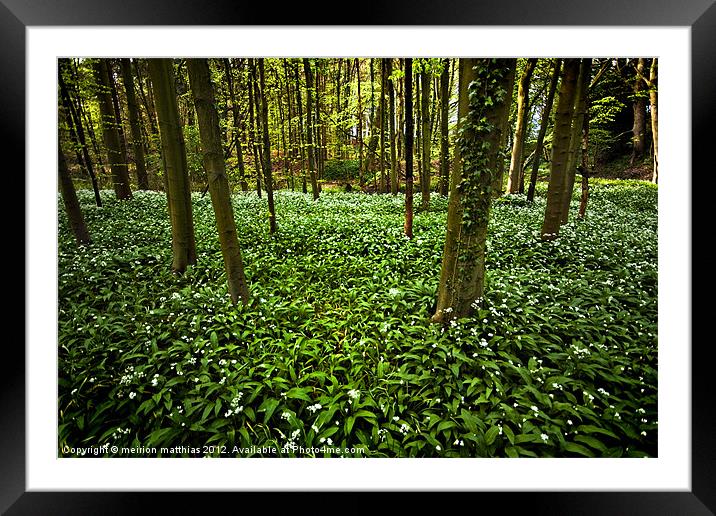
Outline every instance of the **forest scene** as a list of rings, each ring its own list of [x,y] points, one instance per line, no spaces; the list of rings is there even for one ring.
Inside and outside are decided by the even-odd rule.
[[[640,458],[657,456],[658,61],[654,58],[423,58],[419,57],[279,58],[66,58],[57,60],[58,184],[58,456],[63,457],[349,457]]]

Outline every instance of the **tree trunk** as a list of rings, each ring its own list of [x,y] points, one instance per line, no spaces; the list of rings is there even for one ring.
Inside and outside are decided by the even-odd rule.
[[[441,99],[440,110],[440,143],[441,147],[440,154],[440,183],[439,190],[442,196],[448,196],[448,189],[450,169],[449,154],[449,136],[448,132],[450,91],[449,93],[449,74],[450,60],[446,58],[443,61],[443,68],[440,77],[440,95]]]
[[[537,139],[535,151],[535,155],[533,159],[527,198],[528,202],[533,202],[534,198],[540,163],[544,144],[544,140],[549,123],[555,94],[559,78],[561,63],[561,59],[556,59],[554,65],[546,100],[542,112],[540,127]]]
[[[297,137],[299,144],[301,165],[302,177],[302,193],[306,194],[307,192],[306,163],[304,145],[304,134],[303,120],[301,87],[299,75],[299,67],[297,63],[295,63],[294,70],[294,74],[296,86],[296,102],[298,114],[298,133]]]
[[[658,183],[658,101],[657,78],[657,58],[653,58],[650,67],[649,87],[650,107],[652,131],[653,143],[653,173],[652,180],[655,184]]]
[[[132,198],[131,190],[126,161],[122,156],[119,134],[114,111],[109,80],[109,73],[106,59],[98,59],[94,64],[94,71],[98,87],[97,94],[100,108],[102,132],[115,193],[118,199],[124,200]]]
[[[421,133],[422,141],[422,172],[423,176],[421,182],[421,209],[428,210],[430,203],[430,183],[431,161],[431,144],[430,121],[430,95],[431,81],[426,68],[428,65],[427,60],[423,62],[420,76],[421,86],[421,113],[422,129]]]
[[[633,117],[633,126],[632,130],[633,138],[633,150],[631,160],[631,165],[633,165],[644,156],[646,149],[646,99],[643,93],[644,85],[643,77],[645,62],[645,58],[639,58],[637,63],[637,75],[635,79],[634,86]]]
[[[75,188],[69,173],[64,155],[58,144],[58,171],[60,188],[69,224],[79,245],[91,243],[91,239],[80,207]]]
[[[499,146],[502,151],[506,151],[508,144],[508,138],[511,133],[510,115],[516,70],[516,65],[508,73],[506,80],[506,86],[507,96],[506,101],[502,106],[501,114],[502,116],[501,123],[504,128]],[[497,165],[497,172],[493,178],[492,193],[493,197],[500,197],[504,192],[504,177],[506,160],[500,158]]]
[[[574,102],[580,65],[580,59],[565,59],[562,82],[555,120],[550,169],[550,179],[548,188],[546,209],[541,234],[542,239],[549,240],[556,238],[559,233],[563,203],[572,130],[572,122],[574,110]]]
[[[238,170],[239,168],[239,180],[243,192],[248,191],[248,184],[245,177],[245,166],[243,158],[243,151],[241,141],[241,137],[239,107],[236,102],[236,97],[233,86],[232,71],[231,61],[227,58],[223,58],[223,62],[231,106],[233,126],[232,129],[234,144],[236,151]],[[198,116],[198,108],[197,113]]]
[[[455,161],[451,176],[446,239],[443,254],[436,310],[432,318],[433,322],[445,323],[454,318],[469,316],[481,302],[485,284],[485,249],[493,180],[492,176],[500,161],[505,104],[509,103],[509,88],[510,76],[515,66],[516,59],[461,59],[460,64],[457,143],[455,151]]]
[[[561,223],[564,224],[569,220],[569,210],[574,188],[577,162],[582,140],[583,125],[586,114],[586,102],[591,72],[592,58],[584,58],[581,62],[575,96],[574,104],[574,117],[572,125],[572,134],[570,140],[570,149],[566,173],[565,185],[561,215]]]
[[[404,94],[405,108],[405,159],[406,163],[405,180],[405,216],[404,233],[409,238],[413,238],[413,133],[414,129],[413,124],[413,108],[412,104],[413,100],[412,71],[412,58],[405,58],[405,90]]]
[[[306,133],[308,153],[309,173],[311,183],[313,199],[317,200],[319,196],[318,183],[317,183],[315,159],[316,155],[315,149],[313,145],[312,134],[314,129],[312,122],[312,101],[311,92],[313,88],[313,76],[310,62],[308,58],[303,58],[304,70],[306,81],[306,87],[307,105],[306,114],[307,122]]]
[[[83,160],[90,178],[94,194],[96,206],[101,207],[102,205],[98,182],[90,156],[88,147],[86,141],[81,119],[69,95],[69,91],[64,80],[63,73],[67,68],[67,60],[59,59],[59,75],[58,79],[62,103],[65,109],[71,134],[76,133],[79,146],[82,152]]]
[[[389,182],[385,172],[386,156],[386,150],[385,141],[387,116],[386,111],[386,99],[387,81],[385,59],[381,59],[381,89],[379,107],[380,137],[380,145],[381,149],[380,154],[380,191],[386,194],[389,190]]]
[[[121,160],[127,172],[127,177],[129,182],[129,160],[127,148],[127,141],[124,130],[121,105],[120,105],[118,92],[114,75],[112,60],[106,60],[108,75],[108,83],[110,87],[116,127],[118,131],[119,136]]]
[[[357,93],[358,101],[357,132],[359,151],[359,183],[361,187],[364,186],[364,178],[362,174],[363,164],[363,110],[361,94],[361,75],[359,58],[355,58],[357,74]]]
[[[518,108],[517,115],[517,120],[512,150],[510,167],[507,187],[508,193],[513,194],[519,193],[523,188],[521,178],[524,143],[528,120],[529,110],[529,89],[532,75],[537,62],[537,58],[531,58],[526,61],[524,70],[519,82],[517,104]]]
[[[194,99],[203,151],[203,161],[208,177],[208,182],[227,279],[229,293],[234,304],[240,299],[244,305],[248,302],[249,294],[243,266],[231,201],[230,190],[221,142],[221,132],[209,66],[206,59],[188,59],[187,63],[190,85]]]
[[[268,126],[268,105],[265,81],[264,58],[258,58],[258,64],[260,83],[260,93],[262,116],[263,144],[264,154],[264,181],[267,194],[269,213],[269,231],[272,235],[276,230],[276,218],[273,191],[273,184],[270,140]]]
[[[167,194],[172,230],[172,250],[173,256],[172,269],[177,273],[182,274],[189,265],[195,264],[197,260],[189,179],[184,139],[178,111],[172,59],[148,59],[149,69],[154,89],[155,102],[160,130],[161,148],[166,180]]]
[[[257,129],[258,121],[258,112],[255,119],[254,115],[255,97],[254,91],[256,86],[256,84],[253,61],[251,61],[250,68],[251,72],[251,76],[249,80],[249,109],[250,133],[251,146],[253,154],[256,177],[257,185],[256,183],[257,194],[260,199],[262,196],[261,180],[262,170],[262,161],[259,156],[259,152],[258,133]]]
[[[390,78],[392,71],[392,58],[386,59],[387,65],[388,86],[389,106],[389,128],[390,150],[391,159],[390,188],[392,194],[397,195],[399,188],[399,183],[397,157],[396,132],[395,120],[396,116],[395,95],[395,90],[393,82]]]
[[[126,57],[120,60],[123,79],[126,94],[132,140],[132,147],[134,152],[136,172],[138,185],[139,190],[149,190],[149,182],[145,164],[145,158],[140,125],[139,113],[136,100],[130,61]]]

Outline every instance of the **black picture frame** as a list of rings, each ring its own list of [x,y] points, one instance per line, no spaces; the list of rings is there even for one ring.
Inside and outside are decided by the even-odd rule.
[[[460,0],[437,2],[400,0],[382,4],[370,0],[344,19],[358,25],[421,25],[684,26],[691,27],[692,107],[692,155],[693,170],[711,171],[713,167],[709,154],[714,142],[712,127],[716,118],[716,10],[715,0],[692,0],[676,2],[665,0],[606,1],[572,0],[552,0],[547,2],[487,0],[479,2]],[[256,25],[267,24],[342,25],[341,19],[327,19],[328,14],[340,12],[336,5],[325,2],[297,3],[292,7],[275,9],[258,2],[247,3],[224,0],[197,3],[186,0],[126,0],[120,3],[103,0],[0,0],[0,109],[3,150],[20,158],[15,167],[25,169],[24,154],[16,152],[25,145],[25,28],[29,26],[206,25]],[[0,398],[0,510],[9,515],[30,514],[131,514],[145,512],[157,501],[165,513],[202,513],[219,503],[234,503],[239,496],[245,500],[246,493],[226,493],[26,492],[25,351],[15,340],[7,338],[3,350]],[[716,429],[713,412],[714,389],[709,356],[710,340],[694,340],[683,343],[686,350],[690,344],[692,360],[692,457],[691,492],[527,492],[479,493],[480,504],[494,501],[529,514],[713,514],[716,510]],[[23,267],[26,279],[31,272],[23,249]],[[29,195],[21,184],[23,201]],[[9,186],[14,189],[19,186],[10,181]],[[25,241],[25,225],[20,240]],[[271,505],[280,499],[272,497]]]

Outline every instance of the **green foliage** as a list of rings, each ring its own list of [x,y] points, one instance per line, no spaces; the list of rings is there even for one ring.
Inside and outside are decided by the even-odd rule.
[[[117,202],[110,191],[103,191],[104,208],[95,207],[89,190],[78,194],[95,243],[77,249],[62,209],[59,216],[59,444],[71,446],[109,445],[156,447],[156,452],[139,452],[134,456],[584,457],[656,456],[657,450],[657,188],[638,182],[597,182],[592,189],[588,218],[564,225],[559,240],[544,243],[538,235],[545,202],[542,183],[535,204],[498,200],[491,209],[487,264],[490,277],[483,305],[472,318],[459,319],[444,327],[427,323],[437,286],[447,207],[446,199],[434,196],[430,210],[415,215],[413,240],[402,235],[404,197],[335,193],[311,202],[310,196],[280,191],[276,195],[279,232],[269,237],[265,227],[266,202],[253,194],[238,194],[232,199],[253,303],[245,307],[230,305],[210,200],[193,195],[199,264],[178,278],[171,273],[170,229],[164,194],[138,191],[130,201]],[[259,450],[263,447],[276,447],[277,454]]]
[[[324,179],[329,181],[340,180],[357,179],[359,172],[359,160],[339,160],[328,160],[325,162],[324,175]]]

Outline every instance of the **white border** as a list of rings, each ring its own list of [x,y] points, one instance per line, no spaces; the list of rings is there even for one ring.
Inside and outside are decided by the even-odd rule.
[[[27,256],[29,271],[27,278],[27,490],[284,490],[343,489],[586,490],[690,490],[691,421],[690,374],[690,193],[691,171],[690,28],[498,27],[307,28],[67,27],[27,27]],[[454,56],[659,56],[660,162],[659,223],[659,459],[426,459],[387,460],[243,459],[207,460],[191,459],[57,459],[56,414],[57,271],[56,266],[56,58],[60,56],[100,56]]]

